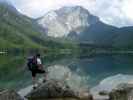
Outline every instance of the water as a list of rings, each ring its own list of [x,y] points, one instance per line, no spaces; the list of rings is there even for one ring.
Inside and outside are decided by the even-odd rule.
[[[86,83],[89,87],[93,87],[97,85],[103,80],[109,77],[120,74],[125,75],[133,75],[133,55],[96,55],[91,57],[85,58],[80,58],[66,57],[60,58],[60,56],[57,60],[57,58],[54,59],[53,57],[47,58],[46,56],[43,60],[44,65],[48,67],[51,66],[61,66],[65,68],[70,68],[68,69],[70,70],[66,69],[64,71],[68,70],[67,71],[71,70],[73,73],[77,73],[75,74],[71,74],[73,75],[69,77],[71,77],[79,79],[81,82],[82,78],[88,82]],[[0,55],[0,88],[12,88],[19,89],[31,84],[31,75],[29,71],[27,69],[25,64],[26,62],[26,56],[14,56]],[[63,71],[63,69],[59,68],[58,71],[55,71],[58,73]],[[77,81],[79,80],[74,80]],[[56,77],[56,73],[55,74]],[[82,77],[79,77],[80,76]]]

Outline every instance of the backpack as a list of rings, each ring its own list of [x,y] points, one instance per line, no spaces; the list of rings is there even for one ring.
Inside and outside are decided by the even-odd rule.
[[[30,57],[32,58],[28,58],[27,63],[28,68],[31,72],[32,71],[37,69],[37,59],[34,57]]]

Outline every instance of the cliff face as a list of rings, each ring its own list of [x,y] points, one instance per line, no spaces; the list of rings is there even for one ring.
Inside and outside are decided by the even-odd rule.
[[[77,34],[81,34],[79,33],[84,30],[85,27],[88,27],[92,25],[93,24],[94,24],[99,21],[99,18],[90,14],[88,11],[89,10],[83,9],[85,8],[78,6],[74,6],[76,7],[65,7],[61,8],[58,10],[48,12],[47,14],[42,17],[38,19],[37,18],[37,23],[43,27],[45,29],[47,29],[47,34],[48,36],[57,37],[62,37],[66,36],[71,32],[73,31],[77,33]]]

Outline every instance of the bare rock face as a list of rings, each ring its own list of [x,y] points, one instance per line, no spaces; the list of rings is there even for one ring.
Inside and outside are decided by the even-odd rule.
[[[120,84],[117,89],[113,90],[112,91],[111,93],[110,91],[109,97],[111,98],[108,100],[133,100],[133,84]]]
[[[31,100],[47,99],[54,98],[74,98],[76,99],[80,98],[84,98],[84,96],[88,100],[93,100],[91,95],[88,93],[89,94],[81,93],[83,94],[74,91],[70,89],[70,87],[59,81],[53,80],[49,80],[47,81],[40,86],[36,89],[34,90],[25,97]],[[88,98],[92,98],[90,99],[88,99]]]
[[[2,89],[4,90],[0,90],[0,100],[23,100],[20,95],[16,94],[18,93],[13,90],[8,90]]]
[[[46,32],[48,36],[57,37],[64,37],[64,36],[66,37],[69,33],[73,31],[77,34],[80,34],[84,29],[84,27],[90,27],[90,25],[92,25],[99,21],[99,18],[90,14],[87,9],[84,8],[79,6],[74,6],[76,7],[65,7],[61,8],[58,10],[48,12],[47,14],[42,17],[38,19],[37,18],[37,23],[43,28],[48,31],[46,31]]]

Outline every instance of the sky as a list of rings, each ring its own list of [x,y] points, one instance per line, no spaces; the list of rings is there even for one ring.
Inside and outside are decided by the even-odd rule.
[[[132,14],[133,8],[133,0],[6,0],[8,1],[14,5],[18,10],[19,11],[24,14],[28,16],[33,18],[37,18],[42,16],[46,13],[51,10],[55,10],[60,8],[64,6],[77,6],[75,5],[81,6],[87,9],[90,13],[99,17],[101,21],[105,22],[105,23],[119,27],[126,26],[133,26],[133,12]]]

